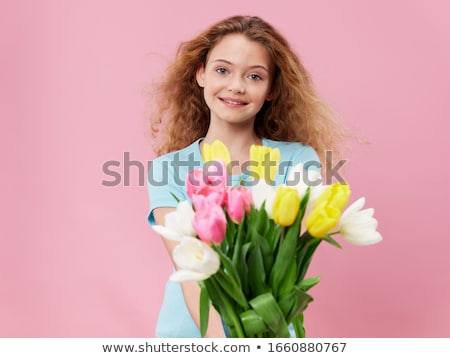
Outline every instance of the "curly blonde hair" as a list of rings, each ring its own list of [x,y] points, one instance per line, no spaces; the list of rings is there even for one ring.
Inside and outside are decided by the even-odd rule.
[[[275,68],[272,85],[273,99],[265,103],[255,119],[254,130],[258,136],[274,140],[297,142],[310,145],[315,149],[324,164],[326,151],[332,151],[334,159],[341,156],[340,146],[345,136],[343,128],[338,124],[329,108],[317,94],[313,86],[310,76],[284,37],[268,23],[258,17],[242,16],[233,16],[215,24],[193,39],[182,43],[178,49],[174,62],[168,67],[164,79],[156,86],[157,110],[151,118],[151,128],[153,137],[157,138],[159,131],[164,133],[159,146],[154,152],[159,155],[184,148],[199,138],[206,135],[209,125],[209,110],[203,96],[203,90],[196,81],[197,70],[206,65],[207,57],[210,51],[225,35],[238,33],[245,35],[248,39],[260,43],[267,49]]]

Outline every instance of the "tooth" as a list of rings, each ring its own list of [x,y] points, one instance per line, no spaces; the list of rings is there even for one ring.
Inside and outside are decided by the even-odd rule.
[[[224,100],[227,102],[231,104],[237,104],[238,105],[243,103],[241,102],[237,102],[229,100]]]

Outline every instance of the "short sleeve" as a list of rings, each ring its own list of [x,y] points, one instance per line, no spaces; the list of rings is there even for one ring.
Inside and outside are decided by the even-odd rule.
[[[175,177],[170,159],[160,157],[152,161],[148,171],[147,184],[150,206],[148,217],[148,222],[152,225],[156,224],[153,213],[154,209],[162,207],[177,207],[177,202],[176,197],[180,200],[184,200],[186,196],[183,183],[180,177]]]
[[[316,152],[311,146],[307,145],[303,145],[301,149],[296,154],[294,158],[294,166],[299,163],[302,163],[305,169],[320,172],[322,167],[319,157]]]
[[[280,167],[279,174],[283,177],[278,183],[286,183],[289,179],[291,172],[298,164],[302,165],[304,170],[309,170],[320,173],[322,166],[319,157],[313,147],[299,143],[287,143],[284,147],[285,151],[284,160],[282,157],[282,162],[280,163]]]

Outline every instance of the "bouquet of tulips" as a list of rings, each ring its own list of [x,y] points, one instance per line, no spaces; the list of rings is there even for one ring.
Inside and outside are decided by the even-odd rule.
[[[179,201],[176,210],[166,215],[164,224],[153,228],[164,237],[179,242],[173,253],[173,261],[181,268],[172,274],[171,281],[196,280],[201,286],[200,307],[200,330],[203,337],[207,329],[210,304],[217,310],[232,337],[301,337],[305,337],[303,314],[308,305],[313,299],[308,290],[319,282],[320,277],[305,277],[316,248],[323,240],[339,248],[339,243],[332,238],[338,233],[352,244],[367,245],[379,242],[382,238],[376,230],[377,222],[373,215],[373,209],[363,209],[364,197],[357,200],[342,213],[348,202],[350,191],[348,184],[317,185],[309,186],[298,176],[320,179],[320,173],[308,172],[299,164],[291,170],[290,178],[297,177],[292,186],[284,185],[276,186],[272,185],[278,166],[264,167],[268,160],[277,162],[280,158],[279,150],[257,145],[251,147],[249,172],[254,180],[251,184],[230,186],[227,165],[230,161],[229,152],[222,142],[217,141],[210,145],[205,144],[202,153],[205,164],[215,162],[215,173],[205,173],[206,167],[190,172],[186,180],[186,190],[190,201]]]

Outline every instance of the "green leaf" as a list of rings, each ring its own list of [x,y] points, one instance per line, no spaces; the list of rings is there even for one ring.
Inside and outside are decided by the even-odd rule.
[[[227,216],[227,224],[226,228],[225,237],[224,239],[220,245],[221,250],[226,254],[233,251],[234,249],[236,237],[237,227],[236,229],[236,224],[230,219],[228,215]]]
[[[261,316],[260,316],[253,310],[249,310],[244,312],[240,314],[241,321],[247,338],[250,338],[260,336],[264,333],[269,331],[269,329],[265,323]]]
[[[238,274],[240,278],[241,286],[242,290],[246,296],[248,296],[250,292],[249,284],[248,279],[248,267],[247,262],[248,254],[249,248],[250,250],[251,243],[246,243],[242,246],[241,251],[241,255],[240,260],[238,260],[236,267]]]
[[[255,205],[251,205],[250,208],[249,220],[250,226],[256,227],[257,230],[259,230],[260,226],[263,225],[262,219],[262,215],[261,214],[265,211],[263,210],[258,210],[253,206]]]
[[[305,311],[309,304],[309,303],[313,301],[313,297],[302,290],[298,287],[296,285],[297,304],[294,310],[290,313],[289,318],[291,320],[298,316],[300,314]]]
[[[316,276],[314,277],[313,277],[301,280],[297,285],[297,287],[306,292],[307,291],[314,286],[320,282],[321,278],[321,276]]]
[[[280,293],[280,289],[287,273],[292,267],[291,263],[295,260],[297,252],[297,243],[299,239],[300,215],[298,215],[295,221],[291,226],[286,229],[286,233],[276,257],[270,277],[270,283],[274,293],[277,298]]]
[[[266,277],[265,274],[262,255],[261,252],[260,247],[257,243],[256,245],[252,245],[248,260],[248,270],[249,284],[253,295],[256,296],[263,293],[268,291],[268,288],[265,282]]]
[[[256,247],[258,246],[261,253],[263,263],[263,267],[266,278],[269,276],[273,265],[274,257],[273,252],[272,254],[271,248],[267,239],[258,232],[254,226],[249,226],[250,239],[252,247]]]
[[[297,338],[306,338],[306,334],[303,322],[304,322],[304,318],[303,314],[299,314],[292,322],[296,335]]]
[[[232,257],[232,262],[234,266],[236,266],[241,255],[240,253],[246,233],[247,229],[247,214],[245,213],[243,218],[241,222],[238,226],[235,248]]]
[[[208,280],[203,281],[210,297],[211,302],[214,307],[220,315],[225,323],[229,329],[233,337],[239,337],[244,338],[243,328],[235,311],[235,306],[231,303],[231,299],[227,292],[223,290],[219,284],[218,284],[216,275],[214,275],[207,279]]]
[[[177,202],[178,203],[181,201],[176,195],[171,192],[170,195],[171,193],[171,195]]]
[[[282,227],[276,226],[273,220],[268,217],[266,210],[256,210],[252,205],[249,219],[248,226],[250,230],[257,233],[267,244],[268,251],[266,247],[262,247],[263,256],[264,258],[269,257],[273,259],[276,248],[282,231]],[[266,257],[266,251],[270,252],[270,256],[269,253]]]
[[[246,298],[237,282],[234,280],[222,270],[219,270],[216,274],[217,281],[219,285],[223,288],[234,301],[244,309],[248,309],[249,305]]]
[[[208,292],[204,284],[200,284],[201,288],[200,295],[200,332],[202,337],[204,337],[206,333],[208,326],[209,317],[210,305],[210,301],[209,297]]]
[[[251,210],[250,217],[255,219],[254,220],[254,225],[252,224],[253,227],[259,232],[264,232],[267,225],[267,224],[270,220],[265,209],[260,210],[256,210],[253,206],[253,210]],[[265,202],[262,204],[265,205]]]
[[[325,235],[322,239],[334,246],[340,249],[342,249],[342,246],[337,242],[330,236],[329,235]]]
[[[252,240],[252,241],[256,241],[259,243],[264,265],[266,276],[269,276],[273,266],[274,262],[274,254],[272,250],[272,248],[267,239],[259,233],[254,230],[252,230],[253,235]]]
[[[308,269],[314,253],[320,243],[323,239],[311,237],[309,234],[305,235],[305,234],[299,239],[302,241],[302,245],[297,257],[298,265],[297,282],[302,281]]]
[[[297,263],[295,259],[294,259],[289,262],[288,261],[287,269],[282,280],[279,284],[279,295],[289,291],[293,288],[296,283],[297,273]]]
[[[288,317],[296,310],[298,302],[297,292],[295,288],[295,287],[289,291],[282,294],[280,296],[278,300],[281,311],[282,310],[284,317]],[[290,320],[286,319],[287,323]]]
[[[305,193],[305,194],[301,200],[300,207],[300,212],[299,217],[300,215],[300,220],[302,220],[306,211],[306,208],[309,201],[310,195],[310,191],[311,191],[310,187],[308,187]]]
[[[271,247],[271,253],[272,251],[274,257],[278,255],[279,248],[281,241],[281,237],[283,233],[284,228],[280,226],[277,225],[272,221],[269,228],[267,232],[267,233],[263,235],[267,238],[269,238],[269,242]]]
[[[236,283],[240,288],[241,286],[241,280],[237,269],[233,264],[229,257],[226,256],[221,250],[216,247],[213,246],[213,249],[218,253],[220,257],[221,263],[227,274],[231,276],[231,277]]]
[[[251,300],[250,303],[256,313],[262,318],[269,329],[273,332],[273,337],[286,338],[290,337],[289,329],[282,312],[274,297],[271,293],[265,293]]]
[[[224,297],[222,297],[223,294],[221,289],[217,285],[215,281],[214,276],[212,276],[206,280],[202,281],[207,291],[211,302],[216,310],[221,314],[223,319],[228,323],[229,321],[225,311]]]
[[[220,293],[213,298],[210,293],[211,301],[216,308],[218,312],[222,317],[224,321],[230,330],[233,337],[240,338],[245,338],[245,336],[241,322],[239,316],[239,312],[236,311],[237,305],[233,304],[232,300],[228,293],[222,289],[217,279],[217,275],[213,275],[207,281],[212,285],[209,287],[207,287],[209,293],[211,292],[210,289],[214,290],[214,293]]]
[[[290,322],[307,308],[309,302],[313,301],[313,298],[298,287],[294,286],[292,290],[280,296],[279,305],[283,312],[285,318],[287,322]]]

